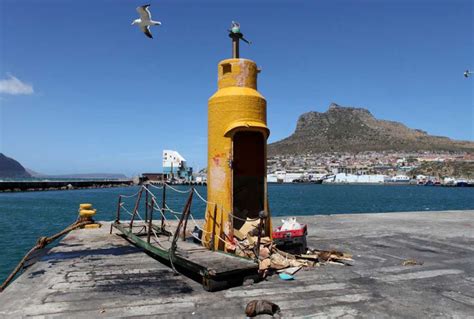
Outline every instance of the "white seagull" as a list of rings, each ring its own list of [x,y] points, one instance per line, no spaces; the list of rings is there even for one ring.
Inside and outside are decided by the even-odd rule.
[[[161,25],[161,22],[152,20],[151,18],[151,14],[148,8],[151,5],[147,4],[149,5],[145,5],[137,7],[136,9],[140,16],[140,18],[136,19],[132,22],[132,25],[137,24],[141,27],[140,28],[144,33],[147,37],[152,38],[154,38],[153,37],[150,31],[150,26],[157,25]]]

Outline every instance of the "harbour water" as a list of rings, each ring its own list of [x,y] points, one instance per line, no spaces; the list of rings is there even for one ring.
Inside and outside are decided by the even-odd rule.
[[[273,216],[321,215],[351,213],[422,211],[459,210],[474,209],[474,188],[460,188],[430,187],[403,185],[392,186],[370,185],[354,185],[270,184],[268,188],[270,207]],[[115,216],[118,194],[130,195],[138,191],[137,186],[127,188],[89,189],[81,190],[11,193],[0,193],[0,281],[2,281],[22,257],[34,244],[39,236],[50,235],[61,230],[75,220],[79,203],[91,202],[98,211],[96,220],[112,220]],[[183,207],[187,195],[168,191],[167,202],[172,209],[180,211]],[[196,196],[193,201],[192,212],[196,218],[203,218],[205,204]],[[127,199],[124,206],[131,211],[133,207],[133,199]],[[206,187],[197,185],[196,189],[206,198]],[[190,186],[176,186],[180,189],[186,189]],[[160,194],[159,190],[154,189],[155,193]]]

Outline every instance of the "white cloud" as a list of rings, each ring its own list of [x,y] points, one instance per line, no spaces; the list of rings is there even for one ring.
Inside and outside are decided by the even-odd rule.
[[[9,74],[7,79],[1,79],[0,82],[0,93],[4,94],[17,95],[29,95],[33,93],[34,93],[34,91],[32,85],[23,82],[17,78]]]

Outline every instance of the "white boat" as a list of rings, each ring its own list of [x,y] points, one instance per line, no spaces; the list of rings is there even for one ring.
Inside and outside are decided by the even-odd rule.
[[[385,180],[385,182],[390,183],[406,183],[406,184],[410,183],[410,179],[411,180],[408,176],[402,175],[395,175],[397,176],[393,176]]]

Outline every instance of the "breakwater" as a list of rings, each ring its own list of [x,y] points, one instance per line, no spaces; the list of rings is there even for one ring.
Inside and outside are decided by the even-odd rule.
[[[84,189],[93,188],[100,188],[123,187],[133,185],[133,180],[64,180],[62,181],[0,181],[0,192],[12,192],[35,191],[60,190]]]

